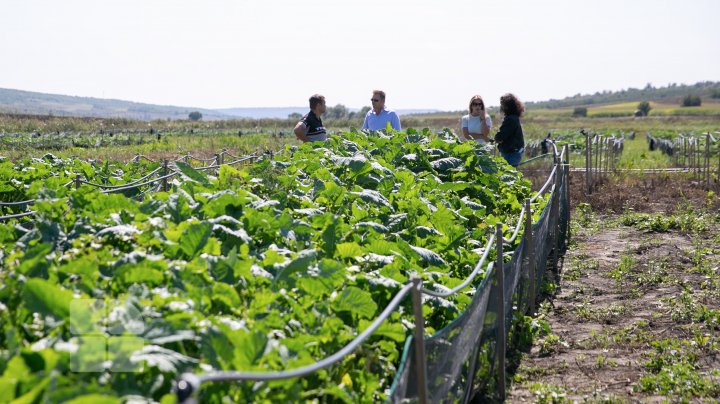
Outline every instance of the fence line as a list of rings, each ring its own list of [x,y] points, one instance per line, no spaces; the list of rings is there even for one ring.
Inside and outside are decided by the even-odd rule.
[[[648,146],[650,151],[659,150],[670,157],[678,172],[687,172],[692,173],[694,178],[703,182],[706,190],[711,190],[713,178],[716,183],[716,187],[720,190],[720,146],[717,140],[710,131],[698,135],[691,133],[679,133],[672,140],[653,136],[649,131],[647,134]],[[718,158],[717,175],[713,175],[712,158],[715,153]]]
[[[624,148],[624,137],[607,136],[585,132],[585,130],[580,130],[585,137],[586,142],[585,153],[585,167],[586,193],[591,194],[597,187],[605,182],[610,172],[615,172],[618,170],[616,166],[618,159]]]
[[[163,165],[140,178],[132,181],[126,184],[118,185],[104,185],[89,182],[81,179],[81,174],[76,174],[76,179],[64,184],[65,187],[74,185],[77,189],[83,184],[98,188],[103,189],[102,193],[106,194],[125,191],[160,182],[162,182],[161,190],[167,190],[167,179],[172,177],[178,175],[179,171],[169,170],[168,165],[168,161],[164,160]],[[249,155],[237,158],[237,159],[228,163],[219,163],[214,165],[196,168],[192,168],[197,171],[202,171],[219,168],[222,165],[232,165],[248,161],[253,161],[260,156],[256,152]],[[0,202],[0,207],[5,206],[13,206],[32,205],[38,199],[30,199],[30,200],[14,202]],[[0,216],[0,221],[7,220],[29,216],[37,212],[30,211],[19,214]],[[227,153],[224,149],[221,153],[215,155],[213,159],[216,163],[222,160],[222,155]],[[153,180],[142,182],[156,174],[162,170],[165,174]],[[136,162],[141,158],[146,158],[144,155],[138,154],[130,160]],[[149,191],[145,191],[140,194],[144,195]],[[174,161],[181,161],[185,156],[180,159]]]
[[[187,373],[181,376],[181,380],[178,384],[178,389],[182,391],[183,387],[187,386],[198,385],[209,382],[230,382],[238,380],[264,381],[269,380],[278,380],[302,376],[313,373],[319,370],[335,363],[354,351],[357,346],[365,340],[377,330],[397,307],[406,295],[412,291],[413,283],[408,283],[402,287],[398,293],[373,323],[356,338],[334,354],[316,363],[288,371],[278,372],[247,372],[231,371],[211,373],[196,375]]]

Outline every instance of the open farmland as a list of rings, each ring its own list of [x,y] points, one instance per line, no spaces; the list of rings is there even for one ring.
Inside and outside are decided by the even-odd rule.
[[[491,240],[496,223],[516,223],[530,184],[501,160],[473,144],[458,143],[452,133],[411,132],[388,136],[349,132],[326,143],[289,147],[282,153],[254,157],[255,163],[244,168],[210,162],[195,167],[177,160],[171,173],[165,165],[143,159],[128,163],[88,162],[51,156],[3,163],[4,200],[2,289],[3,317],[3,400],[43,396],[53,401],[99,397],[141,396],[153,400],[167,400],[180,373],[238,369],[260,371],[291,369],[312,363],[339,350],[370,324],[413,273],[421,276],[432,290],[458,286],[476,267],[485,246]],[[274,400],[320,397],[354,401],[373,401],[386,398],[413,321],[407,299],[356,353],[343,358],[339,364],[298,382],[269,382],[259,391],[252,383],[212,385],[202,390],[203,399]],[[423,310],[428,334],[447,326],[472,302],[472,294],[458,293],[442,298],[430,298]],[[536,219],[547,199],[535,199]],[[26,359],[29,355],[43,360],[40,366]]]
[[[413,274],[419,274],[426,290],[443,296],[424,295],[422,309],[429,375],[438,375],[438,340],[462,346],[452,335],[486,297],[482,318],[493,327],[479,327],[475,369],[469,370],[460,355],[448,363],[461,364],[457,381],[432,386],[430,397],[498,398],[497,356],[491,354],[498,322],[494,298],[480,292],[495,279],[496,271],[478,263],[497,261],[492,236],[498,222],[506,239],[505,271],[517,273],[516,308],[509,304],[507,390],[510,399],[543,400],[594,397],[629,397],[716,398],[712,373],[700,361],[711,361],[712,338],[706,350],[693,351],[699,361],[646,367],[643,360],[652,358],[648,340],[618,391],[600,384],[583,391],[584,379],[553,371],[569,383],[558,385],[558,379],[536,379],[532,369],[553,364],[522,364],[522,359],[547,358],[547,352],[565,353],[565,344],[582,346],[583,335],[563,335],[565,318],[541,300],[533,321],[525,266],[512,260],[526,256],[522,202],[533,197],[531,222],[569,211],[555,202],[553,181],[543,194],[535,194],[552,173],[551,157],[540,158],[516,172],[490,149],[459,142],[450,131],[411,131],[377,135],[341,130],[323,145],[299,145],[287,136],[174,132],[138,145],[108,143],[84,148],[30,147],[19,138],[10,150],[24,150],[2,163],[2,216],[17,216],[0,222],[2,257],[0,298],[3,332],[0,366],[3,399],[93,400],[122,401],[131,397],[172,402],[182,373],[211,376],[214,372],[241,371],[241,377],[307,368],[350,345],[368,328],[374,331],[337,362],[305,376],[286,380],[213,383],[207,379],[195,393],[202,401],[303,400],[366,402],[417,396],[412,344],[416,321],[411,299],[394,300],[407,291]],[[583,174],[572,173],[569,190],[574,207],[569,255],[558,263],[553,246],[563,242],[555,230],[533,232],[541,246],[536,276],[545,280],[536,292],[555,303],[567,300],[576,306],[578,294],[564,295],[578,277],[600,289],[632,272],[638,279],[663,256],[648,255],[649,263],[606,268],[610,275],[582,266],[605,249],[587,250],[597,238],[620,245],[639,237],[638,247],[676,242],[662,236],[644,241],[644,232],[690,232],[682,248],[710,274],[708,283],[695,285],[701,292],[711,285],[714,262],[694,253],[695,240],[717,237],[717,195],[702,190],[704,183],[691,173],[682,178],[688,188],[663,200],[662,207],[647,199],[648,190],[679,187],[663,174],[606,172],[592,195],[585,196]],[[676,160],[649,148],[645,127],[669,137],[674,128],[661,118],[621,121],[598,130],[606,138],[624,139],[623,150],[612,158],[617,169],[672,167]],[[549,125],[529,118],[530,138],[541,139],[550,131],[573,168],[584,165],[584,135],[577,128],[603,121],[593,118],[573,122],[555,121]],[[638,294],[617,296],[608,288],[606,300],[585,299],[577,323],[604,320],[605,313],[624,328],[623,316],[611,310],[643,305]],[[680,297],[701,314],[684,316],[702,324],[694,333],[715,329],[712,297],[683,289],[654,291]],[[685,366],[702,389],[695,392],[662,387],[664,365]],[[594,375],[617,368],[617,358],[593,351]],[[712,122],[686,120],[678,124],[684,133],[711,126]],[[693,209],[671,207],[683,195],[692,195]],[[678,316],[658,323],[684,330]],[[379,326],[372,328],[387,307],[395,307]],[[82,151],[110,159],[75,158]],[[625,186],[646,187],[636,193],[624,193]],[[674,285],[683,285],[680,272],[673,272]],[[620,217],[601,216],[612,210],[621,212]],[[618,330],[593,327],[610,335]],[[697,251],[713,252],[709,243]]]

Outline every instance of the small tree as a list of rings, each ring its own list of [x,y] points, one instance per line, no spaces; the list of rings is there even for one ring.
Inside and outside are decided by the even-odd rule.
[[[652,109],[649,102],[647,101],[641,101],[637,106],[637,110],[640,114],[640,116],[648,116],[651,109]]]
[[[681,106],[684,107],[701,106],[701,99],[699,96],[695,95],[688,95],[683,98],[683,100]]]
[[[189,114],[188,116],[190,120],[194,121],[198,121],[203,118],[201,113],[197,111],[194,111],[190,113]]]
[[[720,99],[720,89],[715,89],[711,94],[711,98],[716,99]]]
[[[369,106],[364,106],[357,112],[356,116],[362,119],[364,119],[367,114],[371,109]]]
[[[297,112],[294,112],[288,115],[288,119],[294,120],[298,120],[302,118],[302,114],[301,114]]]
[[[575,107],[572,115],[574,117],[586,117],[587,115],[587,108],[585,107]]]
[[[342,119],[346,118],[349,111],[347,107],[342,104],[338,104],[333,107],[327,107],[324,116],[329,119]]]

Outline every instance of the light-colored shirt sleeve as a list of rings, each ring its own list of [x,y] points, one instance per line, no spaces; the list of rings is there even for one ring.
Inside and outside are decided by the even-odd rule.
[[[369,110],[364,119],[364,121],[362,127],[362,129],[369,129],[368,122],[369,117],[372,110],[370,112]]]
[[[399,117],[395,112],[392,112],[391,121],[391,127],[397,131],[401,131],[401,125]]]
[[[461,128],[468,128],[468,116],[466,115],[461,117]]]
[[[491,128],[492,126],[492,120],[489,114],[487,114],[486,117],[486,124],[488,128]]]

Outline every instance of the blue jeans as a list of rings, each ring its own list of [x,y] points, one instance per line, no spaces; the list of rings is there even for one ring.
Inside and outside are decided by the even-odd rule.
[[[501,154],[508,164],[514,167],[518,166],[522,158],[524,150],[524,148],[522,148],[518,150],[518,151],[510,153],[501,152]]]

